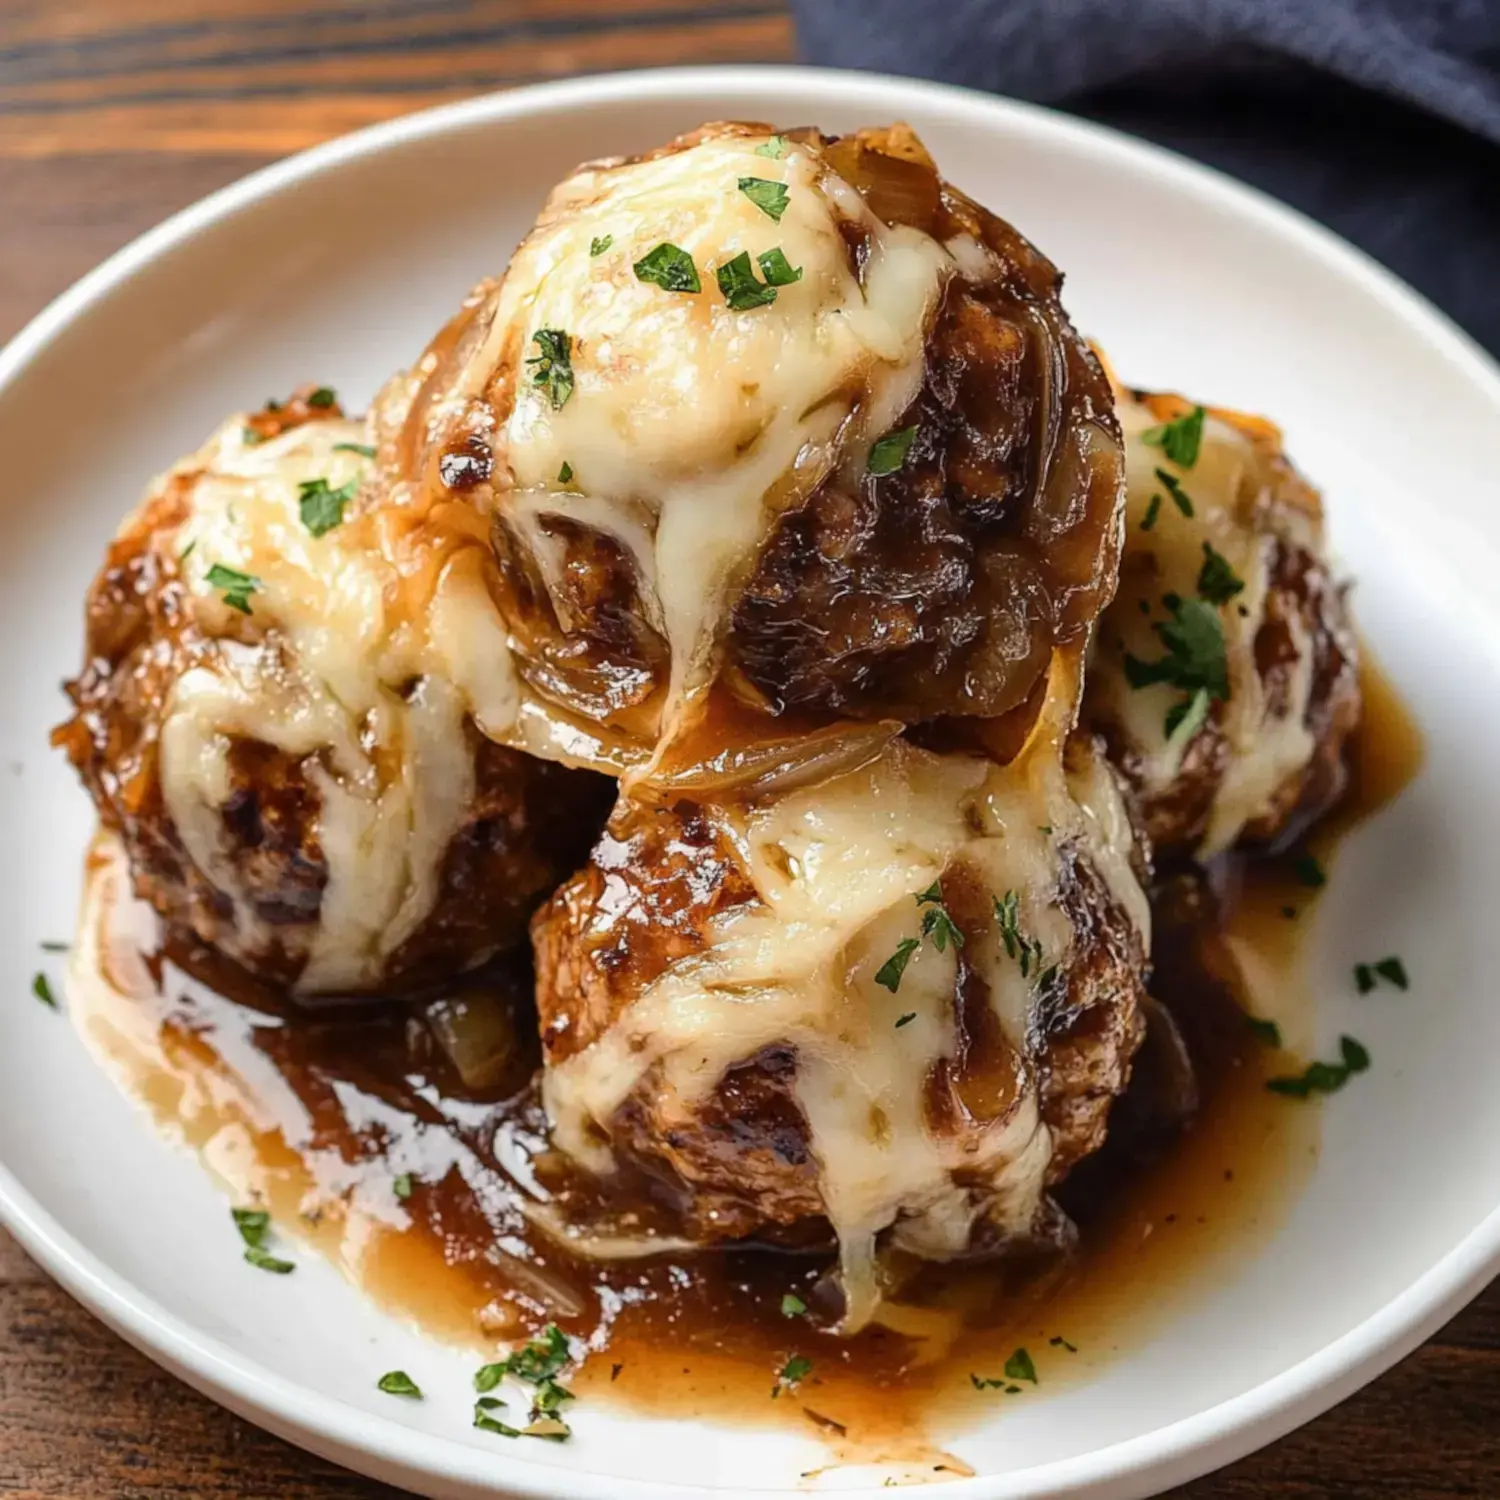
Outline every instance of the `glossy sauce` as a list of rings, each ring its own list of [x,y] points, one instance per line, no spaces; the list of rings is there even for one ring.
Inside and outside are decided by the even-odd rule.
[[[70,1012],[92,1049],[168,1130],[194,1148],[239,1203],[269,1207],[284,1251],[302,1239],[330,1257],[373,1298],[443,1339],[489,1354],[553,1321],[588,1343],[589,1355],[570,1381],[577,1393],[673,1415],[813,1427],[838,1458],[967,1472],[931,1442],[995,1409],[1088,1374],[1252,1254],[1293,1203],[1317,1156],[1319,1107],[1268,1093],[1267,1077],[1302,1070],[1297,1053],[1311,1042],[1312,1002],[1300,983],[1298,953],[1317,901],[1290,858],[1224,865],[1205,882],[1166,882],[1157,902],[1154,995],[1172,1012],[1193,1059],[1200,1101],[1189,1119],[1173,1113],[1170,1058],[1142,1054],[1131,1094],[1116,1107],[1106,1148],[1077,1169],[1058,1194],[1081,1230],[1076,1253],[1061,1259],[915,1268],[885,1322],[845,1341],[822,1331],[829,1257],[762,1250],[587,1261],[570,1253],[533,1220],[550,1203],[636,1243],[658,1230],[631,1199],[611,1203],[547,1153],[529,1077],[535,1056],[517,1054],[500,1084],[484,1095],[467,1091],[419,1016],[400,1006],[308,1012],[221,970],[205,952],[161,947],[155,917],[131,897],[117,850],[102,841],[91,857],[84,920],[69,977]],[[1364,670],[1365,718],[1352,749],[1350,796],[1312,841],[1326,868],[1340,835],[1400,791],[1420,763],[1420,737],[1388,684]],[[1286,1051],[1264,1045],[1244,1022],[1244,1010],[1279,1023]],[[1002,1379],[1007,1359],[1020,1347],[1030,1352],[1039,1384]],[[777,1373],[796,1354],[813,1364],[796,1388],[778,1388]],[[784,1317],[784,1294],[799,1296],[810,1313]],[[514,977],[500,984],[505,1004],[518,1004]],[[238,1253],[227,1215],[225,1255]],[[970,1376],[1002,1382],[977,1391]]]

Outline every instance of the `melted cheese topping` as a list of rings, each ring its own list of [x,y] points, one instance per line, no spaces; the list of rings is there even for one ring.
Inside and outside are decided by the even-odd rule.
[[[1211,414],[1206,417],[1198,459],[1189,471],[1170,463],[1161,449],[1141,439],[1159,420],[1146,406],[1121,395],[1116,406],[1125,438],[1128,496],[1126,541],[1119,592],[1101,627],[1099,660],[1088,679],[1089,693],[1123,729],[1141,759],[1141,789],[1148,797],[1168,791],[1179,773],[1192,732],[1165,733],[1166,717],[1184,693],[1166,683],[1131,689],[1120,665],[1121,650],[1148,661],[1163,655],[1150,621],[1162,619],[1162,596],[1196,597],[1205,541],[1226,559],[1245,587],[1218,611],[1225,635],[1230,697],[1219,709],[1218,726],[1230,750],[1198,855],[1205,859],[1231,846],[1247,823],[1269,810],[1279,787],[1309,764],[1317,746],[1305,722],[1312,681],[1312,652],[1297,619],[1288,619],[1297,654],[1285,712],[1271,712],[1255,661],[1254,640],[1265,619],[1270,567],[1276,538],[1320,551],[1318,520],[1299,507],[1276,504],[1278,476],[1266,452],[1241,428]],[[1155,475],[1158,468],[1173,474],[1191,497],[1194,515],[1183,516]],[[1158,495],[1156,520],[1148,532],[1141,525]]]
[[[343,524],[315,537],[299,515],[303,486],[322,478],[333,488],[365,482],[373,465],[343,445],[368,442],[363,423],[313,421],[256,446],[246,445],[237,418],[162,481],[187,485],[188,515],[180,527],[152,543],[179,558],[197,628],[217,644],[176,681],[161,726],[161,775],[166,806],[194,863],[235,902],[240,932],[251,949],[298,935],[263,927],[243,888],[222,821],[233,741],[258,740],[299,759],[320,803],[315,831],[328,871],[317,927],[309,938],[299,988],[310,991],[359,990],[379,982],[385,962],[418,928],[436,901],[442,858],[474,795],[473,755],[464,721],[509,726],[519,698],[504,631],[484,588],[477,547],[454,546],[455,538],[416,540],[416,518],[390,516],[352,499]],[[254,578],[248,618],[225,603],[225,587],[209,582],[216,565]]]
[[[1006,951],[988,897],[1018,892],[1020,930],[1040,940],[1048,963],[1069,964],[1077,937],[1057,901],[1061,848],[1075,843],[1124,891],[1126,909],[1148,943],[1146,900],[1129,869],[1130,825],[1109,775],[1070,788],[1055,751],[1000,768],[978,757],[932,755],[898,740],[871,764],[810,789],[715,813],[761,899],[717,918],[705,949],[670,966],[625,1010],[605,1037],[546,1073],[544,1095],[558,1144],[599,1172],[611,1166],[599,1132],[649,1072],[680,1118],[714,1089],[728,1068],[775,1043],[797,1050],[796,1098],[806,1119],[826,1213],[839,1238],[850,1331],[865,1323],[880,1299],[874,1258],[877,1235],[894,1226],[894,1242],[928,1258],[960,1254],[981,1215],[1012,1235],[1031,1229],[1041,1206],[1052,1141],[1040,1114],[1030,1029],[1037,984]],[[893,994],[874,977],[905,939],[920,938],[923,909],[913,897],[946,875],[977,883],[986,894],[983,920],[965,920],[965,957],[988,986],[990,1004],[1014,1056],[1015,1092],[996,1119],[957,1138],[933,1131],[926,1106],[929,1075],[955,1048],[956,953],[921,941]],[[953,1180],[960,1167],[968,1183],[984,1177],[983,1193]]]
[[[495,294],[490,331],[445,398],[452,413],[483,395],[502,413],[495,451],[505,468],[497,502],[532,536],[543,577],[555,578],[559,565],[525,528],[539,513],[571,515],[620,539],[636,559],[649,614],[671,646],[672,684],[667,725],[709,675],[715,639],[731,584],[755,553],[775,512],[795,504],[841,465],[862,472],[870,444],[893,424],[921,387],[924,340],[953,260],[949,250],[918,230],[883,225],[813,147],[789,143],[779,159],[756,153],[767,137],[724,135],[647,161],[585,168],[559,188]],[[715,271],[744,251],[753,261],[774,248],[801,274],[767,306],[732,312],[716,283]],[[541,330],[561,330],[572,337],[573,392],[560,409],[525,361],[538,355]],[[702,289],[676,293],[639,278],[632,266],[665,242],[691,255]],[[776,221],[738,188],[747,177],[785,186],[786,209]],[[842,232],[848,226],[868,240],[869,255],[858,275]],[[566,463],[574,476],[560,492],[558,476]]]

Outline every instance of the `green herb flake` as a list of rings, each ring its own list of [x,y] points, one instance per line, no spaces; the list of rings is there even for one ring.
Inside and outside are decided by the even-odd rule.
[[[1213,604],[1220,605],[1227,603],[1245,588],[1243,580],[1237,575],[1227,559],[1206,540],[1201,544],[1204,558],[1197,580],[1197,591],[1202,598]]]
[[[802,280],[803,275],[803,267],[792,267],[780,247],[774,247],[758,255],[757,259],[762,275],[768,286],[778,287],[790,285]]]
[[[413,1173],[405,1172],[395,1177],[392,1184],[392,1190],[395,1197],[401,1201],[406,1201],[412,1196],[414,1185]]]
[[[875,982],[893,994],[898,991],[900,983],[911,957],[920,945],[920,939],[908,938],[901,941],[892,955],[881,967],[874,976]]]
[[[899,471],[904,465],[918,429],[916,425],[890,431],[877,440],[871,448],[867,464],[868,473],[875,476],[883,476]]]
[[[784,183],[755,177],[743,177],[738,180],[738,188],[753,204],[774,221],[779,223],[787,208],[789,197],[789,190]]]
[[[571,1429],[560,1418],[544,1415],[529,1422],[527,1426],[521,1429],[521,1435],[554,1441],[565,1441],[572,1436]]]
[[[1310,888],[1319,888],[1326,884],[1327,876],[1320,863],[1311,853],[1303,852],[1296,860],[1294,868],[1296,877],[1303,886]]]
[[[1160,512],[1162,501],[1160,494],[1153,493],[1148,503],[1146,511],[1140,525],[1141,531],[1150,532],[1154,527]]]
[[[265,1247],[265,1240],[270,1228],[270,1215],[266,1210],[232,1207],[231,1216],[246,1247],[243,1253],[244,1260],[257,1268],[276,1274],[288,1274],[296,1268],[293,1263],[276,1257]]]
[[[49,1007],[55,1010],[60,1008],[47,976],[41,972],[37,972],[32,980],[31,991],[34,997]]]
[[[1051,1347],[1059,1347],[1070,1353],[1076,1354],[1079,1348],[1060,1335],[1054,1336],[1048,1341]]]
[[[575,1399],[575,1393],[548,1377],[539,1383],[533,1397],[530,1416],[533,1420],[556,1413],[564,1403]]]
[[[1192,518],[1195,513],[1194,505],[1190,497],[1177,479],[1167,471],[1157,467],[1154,471],[1155,476],[1182,515],[1187,518]]]
[[[265,441],[265,437],[256,429],[247,425],[242,427],[241,434],[243,444],[247,446],[257,446]]]
[[[473,1382],[475,1390],[482,1393],[494,1390],[508,1370],[508,1361],[503,1360],[483,1365],[474,1375]]]
[[[532,384],[548,392],[553,410],[561,410],[574,392],[574,373],[571,365],[572,337],[565,331],[554,329],[539,329],[531,338],[540,350],[539,354],[528,358],[525,363],[533,368]]]
[[[984,1377],[972,1372],[969,1377],[971,1384],[975,1390],[982,1391],[988,1389],[1003,1389],[1008,1382],[1003,1378]]]
[[[1246,1015],[1245,1020],[1248,1029],[1258,1042],[1272,1048],[1281,1048],[1282,1038],[1278,1024],[1273,1020],[1252,1015]]]
[[[336,393],[331,387],[320,386],[306,397],[306,403],[310,408],[325,409],[332,407],[336,401]]]
[[[404,1370],[392,1370],[381,1376],[377,1383],[377,1388],[384,1393],[419,1400],[423,1399],[423,1392]]]
[[[1333,1063],[1314,1061],[1299,1075],[1271,1078],[1265,1086],[1271,1091],[1287,1097],[1306,1099],[1315,1094],[1330,1094],[1342,1089],[1352,1076],[1367,1071],[1370,1065],[1370,1055],[1367,1049],[1355,1039],[1346,1035],[1340,1038],[1340,1061]]]
[[[780,135],[775,135],[754,149],[754,155],[774,160],[780,159],[785,156],[788,146],[786,139]]]
[[[1037,1375],[1032,1358],[1026,1348],[1022,1347],[1016,1349],[1005,1363],[1004,1375],[1011,1381],[1027,1381],[1033,1384],[1037,1384]]]
[[[780,1306],[782,1315],[789,1318],[805,1315],[808,1311],[807,1306],[803,1300],[795,1294],[790,1292],[783,1295]]]
[[[358,491],[359,481],[355,479],[336,489],[330,487],[326,478],[311,479],[299,483],[299,515],[304,526],[316,538],[320,538],[343,523],[345,507]]]
[[[368,459],[375,459],[377,450],[374,446],[351,442],[341,442],[333,445],[333,451],[340,452],[349,452]]]
[[[278,1258],[259,1246],[250,1246],[245,1249],[243,1258],[246,1262],[259,1269],[279,1275],[289,1274],[296,1268],[294,1263]]]
[[[179,562],[185,562],[195,549],[197,544],[197,539],[193,538],[179,554]]]
[[[574,472],[571,466],[568,462],[564,461],[559,470],[557,478],[558,482],[565,485],[571,483],[574,476]]]
[[[715,277],[726,304],[732,312],[750,311],[770,304],[776,300],[777,292],[775,286],[765,285],[757,280],[747,251],[742,253],[716,268]]]
[[[70,952],[71,944],[66,941],[44,940],[38,945],[43,952],[57,954]]]
[[[215,563],[210,568],[205,576],[210,587],[221,591],[225,605],[246,615],[252,614],[249,598],[250,594],[261,589],[262,583],[258,577]]]
[[[1369,993],[1376,988],[1377,981],[1372,966],[1365,963],[1357,963],[1354,967],[1354,976],[1357,989],[1361,996]]]
[[[940,904],[931,907],[924,913],[922,923],[922,936],[930,939],[939,953],[945,952],[950,943],[955,951],[964,946],[964,936],[951,919],[945,907]]]
[[[917,1012],[909,1012],[901,1015],[894,1024],[894,1029],[900,1029],[916,1019]]]
[[[699,275],[691,256],[678,246],[669,242],[662,242],[633,264],[633,270],[638,280],[656,285],[669,292],[696,294],[701,290]]]
[[[1141,442],[1163,449],[1166,458],[1183,469],[1192,468],[1198,459],[1202,438],[1206,410],[1201,406],[1195,406],[1189,413],[1144,431],[1141,435]]]
[[[1280,913],[1283,918],[1290,920],[1295,919],[1298,913],[1296,907],[1289,905],[1285,905],[1280,908]]]
[[[1377,962],[1373,965],[1374,973],[1401,991],[1407,991],[1409,987],[1409,978],[1403,962],[1399,957],[1391,956]]]
[[[771,1392],[774,1400],[783,1389],[794,1388],[809,1375],[813,1367],[811,1359],[795,1354],[789,1358],[777,1376],[777,1383]]]
[[[607,234],[602,236],[596,237],[591,240],[589,253],[591,258],[596,258],[610,249],[614,242],[613,234]]]
[[[1225,638],[1222,623],[1216,610],[1200,600],[1168,595],[1164,600],[1170,615],[1168,620],[1154,623],[1152,628],[1165,647],[1168,655],[1151,663],[1127,654],[1123,662],[1126,678],[1131,687],[1139,689],[1157,683],[1166,683],[1192,694],[1204,689],[1213,699],[1228,700],[1229,684]]]
[[[522,1435],[519,1429],[510,1426],[490,1416],[485,1408],[476,1402],[473,1420],[473,1425],[476,1429],[489,1432],[509,1438],[518,1438]]]
[[[1168,741],[1180,740],[1183,744],[1192,739],[1207,719],[1212,700],[1206,690],[1201,688],[1189,698],[1181,700],[1167,711],[1164,721],[1164,733]]]

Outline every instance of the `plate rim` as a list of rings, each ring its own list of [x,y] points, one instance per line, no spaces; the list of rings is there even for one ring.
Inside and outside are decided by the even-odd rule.
[[[409,113],[342,135],[262,167],[182,209],[119,249],[50,302],[0,352],[0,402],[57,339],[153,262],[213,226],[344,163],[470,126],[645,98],[661,101],[721,89],[820,91],[832,103],[893,111],[921,104],[958,122],[1085,148],[1258,224],[1298,251],[1360,286],[1500,411],[1500,367],[1471,336],[1389,270],[1330,230],[1259,190],[1176,153],[1093,122],[977,90],[893,75],[790,65],[747,64],[630,70],[523,85]],[[166,1310],[66,1231],[0,1161],[0,1220],[53,1279],[128,1342],[199,1391],[305,1447],[369,1474],[368,1460],[411,1478],[429,1477],[535,1500],[658,1500],[661,1496],[771,1500],[789,1493],[626,1478],[491,1453],[411,1428],[276,1374]],[[1127,1500],[1198,1477],[1277,1439],[1340,1402],[1416,1348],[1500,1271],[1499,1205],[1415,1280],[1346,1334],[1251,1389],[1166,1426],[1072,1457],[952,1483],[955,1500],[1016,1500],[1060,1494]],[[881,1491],[863,1488],[843,1493],[872,1497]]]

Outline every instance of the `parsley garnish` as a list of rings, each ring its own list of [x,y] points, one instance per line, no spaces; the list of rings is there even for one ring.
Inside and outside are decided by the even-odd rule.
[[[1154,471],[1156,477],[1183,516],[1190,518],[1194,515],[1193,502],[1177,479],[1167,471],[1157,467]]]
[[[1357,988],[1362,996],[1377,987],[1378,980],[1382,979],[1401,991],[1409,990],[1409,978],[1403,962],[1399,957],[1391,956],[1371,964],[1361,963],[1355,965],[1354,971]]]
[[[612,233],[591,239],[589,257],[594,258],[604,253],[612,246],[614,239]]]
[[[187,561],[186,560],[196,548],[197,543],[197,539],[193,538],[179,554],[179,562]]]
[[[1269,1047],[1280,1048],[1282,1041],[1278,1024],[1272,1020],[1247,1014],[1245,1018],[1247,1027],[1256,1040]]]
[[[1354,977],[1359,994],[1363,995],[1368,993],[1376,987],[1376,981],[1371,964],[1359,963],[1354,966]]]
[[[1071,1353],[1078,1353],[1078,1348],[1062,1336],[1054,1336],[1048,1341],[1052,1347],[1060,1347]]]
[[[1216,610],[1202,601],[1169,595],[1166,599],[1171,618],[1167,621],[1154,623],[1152,627],[1167,649],[1167,656],[1150,663],[1127,654],[1124,661],[1125,675],[1132,688],[1143,688],[1156,683],[1168,683],[1192,694],[1201,689],[1220,700],[1230,697],[1223,627]]]
[[[777,287],[789,285],[801,280],[803,275],[803,268],[799,267],[793,268],[780,247],[774,247],[758,255],[757,260],[766,283],[770,286]]]
[[[925,905],[929,908],[923,915],[921,930],[922,936],[931,940],[939,953],[944,952],[950,942],[955,950],[964,947],[964,936],[952,921],[943,903],[940,880],[937,880],[926,891],[916,894],[915,899],[920,907]]]
[[[473,1424],[475,1428],[511,1438],[518,1438],[521,1434],[520,1430],[510,1426],[490,1416],[488,1411],[504,1406],[497,1398],[481,1398],[475,1405]]]
[[[908,938],[901,941],[892,955],[875,974],[875,982],[894,994],[898,991],[901,980],[912,955],[920,945],[920,939]]]
[[[482,1366],[474,1376],[474,1388],[481,1393],[493,1390],[507,1373],[532,1385],[551,1380],[570,1359],[567,1338],[555,1324],[547,1324],[540,1337],[502,1360]]]
[[[333,451],[342,451],[354,453],[366,458],[373,459],[376,455],[376,450],[374,446],[350,442],[333,444]]]
[[[807,1311],[807,1306],[798,1296],[792,1293],[788,1293],[783,1296],[781,1303],[781,1312],[784,1317],[792,1317],[804,1315]]]
[[[748,311],[771,304],[776,300],[777,292],[774,286],[763,284],[757,280],[747,252],[742,252],[716,269],[716,280],[727,306],[734,312]]]
[[[1019,894],[1013,889],[1007,891],[1003,898],[992,898],[995,915],[1007,956],[1019,961],[1022,977],[1029,977],[1034,970],[1040,977],[1042,967],[1043,951],[1040,941],[1021,933],[1019,923]]]
[[[232,1217],[246,1247],[243,1253],[245,1261],[260,1269],[277,1274],[288,1274],[295,1269],[294,1263],[274,1257],[265,1247],[265,1240],[270,1228],[270,1216],[266,1210],[231,1208]]]
[[[894,1024],[894,1029],[899,1029],[905,1026],[915,1019],[917,1013],[913,1012],[908,1012],[901,1015]]]
[[[299,513],[303,524],[316,539],[342,524],[345,505],[356,495],[359,485],[359,480],[351,480],[337,489],[331,488],[326,479],[321,477],[299,483]]]
[[[527,359],[525,364],[536,367],[533,373],[533,384],[548,391],[553,409],[561,411],[574,391],[574,374],[571,363],[572,336],[565,331],[552,329],[540,329],[531,337],[542,352]]]
[[[394,1195],[398,1200],[405,1201],[411,1197],[414,1185],[413,1174],[409,1172],[399,1174],[393,1181],[392,1188]]]
[[[1327,877],[1320,863],[1312,854],[1304,852],[1297,859],[1295,865],[1295,874],[1301,884],[1310,888],[1317,888],[1325,885]]]
[[[421,1400],[424,1393],[404,1370],[394,1370],[381,1376],[376,1387],[384,1393]]]
[[[1183,741],[1191,739],[1206,720],[1211,700],[1206,690],[1200,689],[1189,698],[1181,700],[1167,711],[1164,722],[1164,733],[1169,741],[1180,735]]]
[[[775,135],[754,149],[754,154],[771,160],[780,159],[785,155],[787,150],[787,142],[783,136]]]
[[[1193,467],[1199,455],[1206,409],[1198,405],[1187,414],[1149,429],[1141,434],[1141,441],[1149,445],[1160,447],[1170,461],[1185,469]]]
[[[678,246],[669,242],[662,242],[633,264],[634,273],[639,281],[656,284],[668,292],[697,293],[702,289],[697,269],[690,255]]]
[[[1266,1085],[1271,1092],[1304,1100],[1315,1093],[1332,1093],[1342,1089],[1352,1075],[1366,1071],[1370,1065],[1370,1055],[1364,1046],[1350,1036],[1341,1036],[1340,1041],[1341,1060],[1337,1063],[1313,1062],[1299,1075],[1271,1078]]]
[[[39,945],[42,951],[50,953],[65,953],[70,951],[71,944],[67,942],[51,940],[44,940]]]
[[[1153,529],[1160,511],[1162,500],[1161,494],[1153,493],[1148,504],[1145,515],[1141,521],[1140,530],[1149,532]]]
[[[773,1387],[772,1394],[773,1399],[779,1396],[782,1389],[795,1387],[812,1371],[812,1360],[799,1355],[795,1355],[789,1358],[777,1377],[777,1384]]]
[[[324,386],[319,386],[306,399],[306,405],[315,408],[324,409],[333,406],[337,398],[334,389]]]
[[[572,481],[574,472],[570,464],[564,460],[559,470],[557,478],[559,483],[563,484],[567,484]]]
[[[255,428],[246,425],[242,427],[242,443],[247,446],[256,446],[265,441],[264,436]]]
[[[44,1004],[54,1009],[60,1008],[47,976],[41,972],[37,972],[34,977],[31,988],[33,995]]]
[[[1004,1366],[1004,1375],[1013,1382],[1022,1380],[1037,1384],[1037,1376],[1033,1360],[1026,1348],[1022,1347],[1015,1350]]]
[[[1198,576],[1197,589],[1200,596],[1209,602],[1218,605],[1225,604],[1244,589],[1244,582],[1236,573],[1226,558],[1215,549],[1207,540],[1202,545],[1204,560]]]
[[[1002,1378],[983,1377],[971,1372],[969,1378],[974,1389],[981,1391],[988,1389],[1000,1389],[1008,1383]]]
[[[206,581],[210,587],[220,590],[223,595],[223,602],[229,607],[247,615],[252,613],[248,596],[262,587],[261,581],[258,577],[215,563],[206,573]]]
[[[780,222],[788,204],[789,190],[783,183],[754,177],[743,177],[738,180],[738,188],[752,203],[774,221]]]
[[[868,473],[875,476],[887,475],[898,471],[903,467],[918,429],[915,425],[885,433],[871,448],[867,464]]]

